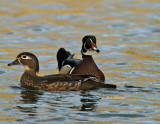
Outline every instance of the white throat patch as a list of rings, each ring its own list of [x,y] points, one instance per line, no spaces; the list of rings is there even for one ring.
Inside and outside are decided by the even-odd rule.
[[[95,51],[93,51],[98,49],[96,47],[94,47],[94,50],[90,48],[91,49],[86,49],[85,45],[86,43],[84,45],[84,49],[87,51],[85,52],[82,51],[83,54],[86,55],[96,55],[94,54],[98,52]],[[91,39],[90,38],[90,40],[91,40]]]
[[[89,49],[85,52],[82,51],[84,55],[93,55],[95,52],[91,49]]]
[[[29,66],[25,65],[24,66],[25,70],[30,70]]]

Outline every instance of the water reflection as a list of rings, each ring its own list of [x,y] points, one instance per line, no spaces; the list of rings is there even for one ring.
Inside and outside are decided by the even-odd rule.
[[[43,95],[43,91],[34,89],[34,88],[29,87],[25,86],[23,86],[23,89],[21,91],[21,96],[22,100],[20,101],[23,101],[24,104],[36,104],[41,96]]]
[[[90,91],[83,91],[80,93],[81,99],[80,100],[82,105],[81,110],[82,111],[92,111],[96,109],[98,102],[100,98],[97,98],[97,96],[95,96],[92,94],[90,94]]]
[[[0,74],[3,74],[5,72],[1,71],[0,70]]]
[[[28,113],[29,116],[37,116],[37,110],[38,106],[37,108],[36,104],[40,98],[43,94],[43,92],[39,90],[37,90],[33,88],[25,86],[23,86],[23,88],[21,90],[21,99],[22,97],[21,101],[24,102],[19,106],[17,106],[17,109],[24,113]]]
[[[47,92],[50,93],[46,96],[48,100],[43,101],[44,97],[43,98],[43,93],[46,91],[38,90],[30,87],[26,87],[23,86],[22,90],[21,88],[21,96],[22,106],[17,106],[17,107],[21,112],[25,112],[29,113],[30,116],[35,116],[36,110],[38,107],[36,105],[39,100],[44,104],[48,104],[52,107],[49,108],[56,110],[57,107],[65,105],[64,104],[64,99],[68,99],[66,98],[70,96],[65,96],[65,92],[61,93],[62,92]],[[70,108],[78,110],[82,111],[94,111],[96,109],[98,102],[100,99],[101,98],[90,93],[90,91],[76,91],[78,92],[74,92],[78,95],[77,93],[79,93],[79,97],[80,96],[78,100],[79,102],[77,103],[81,104],[81,108],[78,104],[76,108],[76,106],[73,103],[73,106],[67,106]],[[77,108],[77,107],[80,108],[78,109]],[[70,101],[73,102],[75,101]],[[72,97],[74,97],[73,95]]]
[[[31,1],[21,0],[17,0],[13,3],[6,0],[1,0],[0,9],[0,28],[0,68],[1,88],[0,96],[1,100],[0,111],[0,123],[6,123],[15,122],[20,119],[25,123],[55,123],[62,123],[98,123],[101,121],[104,123],[159,123],[160,107],[160,62],[159,58],[160,50],[160,15],[159,17],[160,7],[159,0],[122,0],[118,1],[108,0],[75,0],[35,0]],[[10,88],[11,85],[16,85],[24,69],[23,67],[18,67],[10,68],[6,67],[7,63],[14,58],[19,53],[23,51],[33,52],[39,57],[41,70],[40,75],[57,73],[56,52],[60,47],[64,47],[74,53],[76,58],[80,58],[81,38],[88,34],[93,34],[97,36],[97,44],[102,53],[93,57],[101,70],[105,73],[106,79],[106,83],[112,83],[118,86],[117,90],[112,91],[103,89],[91,91],[65,92],[47,92],[17,88]],[[124,97],[124,99],[114,99],[114,96]]]

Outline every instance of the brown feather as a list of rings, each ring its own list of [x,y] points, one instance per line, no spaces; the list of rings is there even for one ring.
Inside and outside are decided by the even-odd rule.
[[[82,61],[71,73],[72,74],[77,74],[86,75],[90,75],[98,77],[99,81],[100,82],[104,82],[105,81],[105,77],[103,73],[97,66],[92,57],[92,56],[87,55],[85,56],[84,57]]]

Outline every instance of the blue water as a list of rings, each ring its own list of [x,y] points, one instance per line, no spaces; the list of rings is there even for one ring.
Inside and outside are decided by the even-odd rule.
[[[0,60],[0,123],[60,123],[66,124],[85,123],[148,123],[160,123],[160,58],[160,1],[153,0],[140,1],[130,0],[131,1],[124,0],[115,1],[109,0],[101,0],[97,1],[93,0],[85,1],[60,0],[55,1],[45,0],[34,0],[32,1],[18,0],[11,1],[7,0],[0,0]],[[106,77],[106,83],[117,84],[117,90],[99,89],[88,91],[77,91],[61,92],[63,91],[52,92],[37,90],[21,87],[19,80],[24,70],[23,66],[17,66],[7,67],[7,64],[13,61],[20,52],[27,51],[36,54],[40,62],[40,75],[54,74],[58,73],[56,58],[56,52],[60,47],[64,47],[74,53],[76,58],[80,58],[81,38],[88,34],[94,34],[97,38],[97,44],[102,53],[93,56],[98,66],[104,73]]]

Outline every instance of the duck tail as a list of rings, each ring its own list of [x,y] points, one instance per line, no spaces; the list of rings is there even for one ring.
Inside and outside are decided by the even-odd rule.
[[[102,88],[111,88],[116,89],[117,86],[113,84],[111,84],[99,83],[101,84],[97,87]]]

